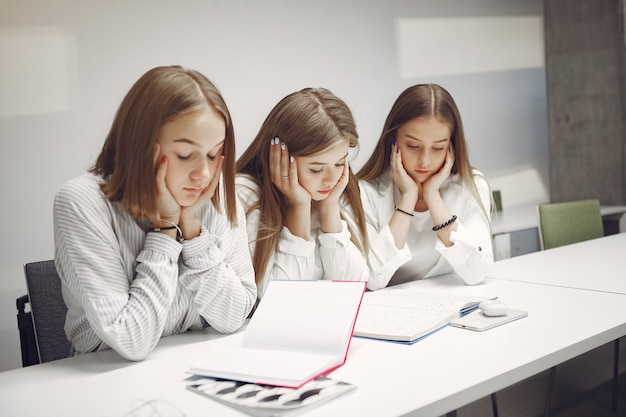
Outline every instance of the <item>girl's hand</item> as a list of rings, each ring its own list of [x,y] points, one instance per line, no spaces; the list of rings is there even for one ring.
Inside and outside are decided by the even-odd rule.
[[[327,198],[318,202],[318,208],[326,207],[334,205],[339,205],[339,200],[342,194],[347,186],[349,182],[350,173],[348,160],[347,156],[344,160],[344,165],[342,173],[338,181],[333,188]]]
[[[412,205],[414,207],[418,199],[419,193],[418,185],[415,182],[406,171],[402,162],[402,156],[400,148],[397,145],[395,139],[392,145],[390,158],[391,178],[398,187],[401,194],[402,199],[406,198],[407,199],[413,201]]]
[[[158,219],[149,219],[156,225],[161,225],[158,221],[162,219],[178,224],[181,212],[181,208],[167,187],[165,180],[168,164],[167,156],[162,155],[158,161],[156,169],[156,174],[155,178],[156,184],[156,193],[157,191],[156,201]],[[160,147],[157,143],[155,147],[155,159],[159,158],[160,152]]]
[[[190,240],[200,235],[201,231],[201,225],[197,215],[198,210],[212,198],[219,184],[224,156],[219,154],[214,174],[208,185],[204,188],[197,201],[191,205],[181,209],[180,226],[185,240]]]
[[[455,158],[454,150],[451,143],[450,144],[446,153],[446,156],[443,164],[439,171],[428,179],[422,184],[422,189],[424,193],[424,197],[427,201],[434,193],[438,193],[441,186],[446,179],[450,176],[451,170],[454,164]]]
[[[181,217],[189,218],[196,217],[198,209],[208,202],[214,195],[220,180],[224,156],[220,154],[217,158],[217,162],[214,174],[208,185],[204,189],[198,198],[196,202],[191,205],[187,207],[183,207],[181,211]]]
[[[270,180],[285,197],[289,205],[310,205],[311,201],[311,196],[307,190],[301,186],[298,180],[297,170],[297,166],[294,158],[289,155],[287,147],[284,143],[280,143],[278,138],[271,139],[269,160],[270,170]]]

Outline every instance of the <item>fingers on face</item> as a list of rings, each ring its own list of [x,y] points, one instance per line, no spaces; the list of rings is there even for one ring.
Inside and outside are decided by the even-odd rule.
[[[287,146],[284,142],[281,142],[279,138],[275,137],[270,142],[270,176],[275,184],[285,183],[285,181],[289,181],[290,177],[295,177],[295,162],[289,154]]]
[[[393,169],[399,169],[402,165],[402,158],[401,151],[397,144],[398,143],[394,141],[392,145],[391,160],[391,164]]]
[[[286,145],[283,141],[280,144],[280,173],[282,178],[287,178],[290,174],[290,156]]]
[[[160,152],[161,154],[160,144],[157,142],[156,141],[154,148],[153,163],[155,166],[156,167],[159,160]]]
[[[277,156],[277,150],[275,146],[277,143],[278,138],[274,138],[270,140],[269,155],[270,153],[270,165],[273,165],[274,162],[276,162]]]
[[[213,176],[208,184],[202,192],[202,193],[198,200],[195,204],[199,204],[213,197],[214,193],[217,188],[221,176],[221,172],[224,159],[224,155],[220,155],[217,160],[217,162]]]
[[[270,173],[270,178],[275,182],[280,179],[280,161],[281,155],[280,148],[276,146],[279,142],[278,143],[278,138],[273,138],[270,142],[270,147],[269,151],[270,153],[269,157]]]
[[[455,153],[452,144],[450,144],[448,150],[447,160],[451,165],[454,163],[455,159]]]
[[[292,156],[288,156],[287,161],[288,167],[288,171],[289,179],[297,182],[298,178],[297,171],[297,165],[294,157]]]
[[[167,172],[168,160],[166,156],[161,156],[160,160],[158,160],[157,165],[156,177],[157,179],[157,185],[164,185],[165,181],[166,173]]]
[[[158,180],[164,180],[167,167],[167,157],[161,154],[160,144],[157,142],[154,147],[153,162],[155,167],[156,175]]]

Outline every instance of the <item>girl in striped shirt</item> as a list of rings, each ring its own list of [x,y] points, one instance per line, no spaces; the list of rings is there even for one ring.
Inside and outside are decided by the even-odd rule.
[[[196,71],[173,66],[152,68],[136,82],[121,103],[99,157],[90,172],[63,185],[56,195],[54,207],[55,255],[56,266],[62,281],[63,295],[68,308],[65,331],[76,352],[83,353],[112,348],[128,360],[142,360],[154,348],[161,337],[210,326],[225,334],[238,330],[251,310],[256,300],[254,273],[247,245],[245,215],[238,205],[234,189],[235,159],[235,139],[230,114],[220,93],[208,79]]]

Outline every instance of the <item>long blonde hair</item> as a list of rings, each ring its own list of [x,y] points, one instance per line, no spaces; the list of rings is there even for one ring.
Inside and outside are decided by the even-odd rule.
[[[101,189],[108,201],[119,201],[130,214],[137,218],[155,219],[156,215],[156,191],[154,157],[154,148],[160,128],[165,124],[183,115],[207,106],[214,108],[224,118],[226,133],[222,153],[224,157],[222,169],[223,188],[227,217],[232,225],[236,225],[236,200],[234,180],[235,174],[235,142],[234,131],[229,111],[223,98],[217,88],[201,73],[178,66],[154,67],[136,81],[121,103],[100,154],[90,172],[101,176],[104,180]],[[212,201],[215,208],[220,211],[220,193],[215,191]]]
[[[287,209],[287,202],[283,195],[272,183],[269,174],[269,148],[271,139],[277,137],[287,145],[290,155],[297,156],[308,156],[325,150],[340,140],[347,140],[351,148],[358,148],[358,136],[352,114],[347,105],[325,88],[306,88],[283,98],[271,111],[262,125],[256,137],[237,161],[237,172],[250,175],[257,183],[260,190],[257,204],[249,208],[249,212],[257,209],[261,211],[253,262],[258,285],[264,275],[271,255],[276,251],[280,234]],[[357,236],[350,226],[351,239],[365,255],[368,251],[368,244],[364,212],[361,205],[360,190],[356,178],[350,168],[350,178],[343,195],[352,209],[360,237]]]
[[[378,178],[389,169],[391,148],[400,126],[413,119],[435,117],[447,125],[451,132],[451,140],[455,155],[455,161],[451,172],[459,175],[481,208],[488,221],[490,216],[482,203],[474,179],[473,168],[470,164],[463,126],[459,110],[453,98],[447,90],[436,84],[419,84],[408,88],[401,93],[393,105],[387,117],[381,134],[373,153],[356,175],[359,180],[370,180]]]

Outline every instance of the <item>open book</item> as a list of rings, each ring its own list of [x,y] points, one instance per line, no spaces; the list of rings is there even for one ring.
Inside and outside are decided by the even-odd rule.
[[[388,287],[377,291],[367,292],[364,296],[353,336],[358,336],[407,343],[414,343],[424,337],[448,325],[450,321],[476,308],[481,301],[497,298],[493,296],[438,292],[426,292],[404,288]]]
[[[192,376],[187,381],[187,388],[192,391],[255,417],[292,417],[310,409],[325,403],[356,389],[354,385],[322,376],[310,381],[298,388],[289,388],[255,384],[251,383],[196,376]]]
[[[188,372],[198,375],[261,384],[296,388],[342,365],[346,359],[360,304],[365,290],[366,282],[332,281],[270,281],[258,306],[245,331],[241,345],[234,348],[208,351],[206,357],[191,367]]]

